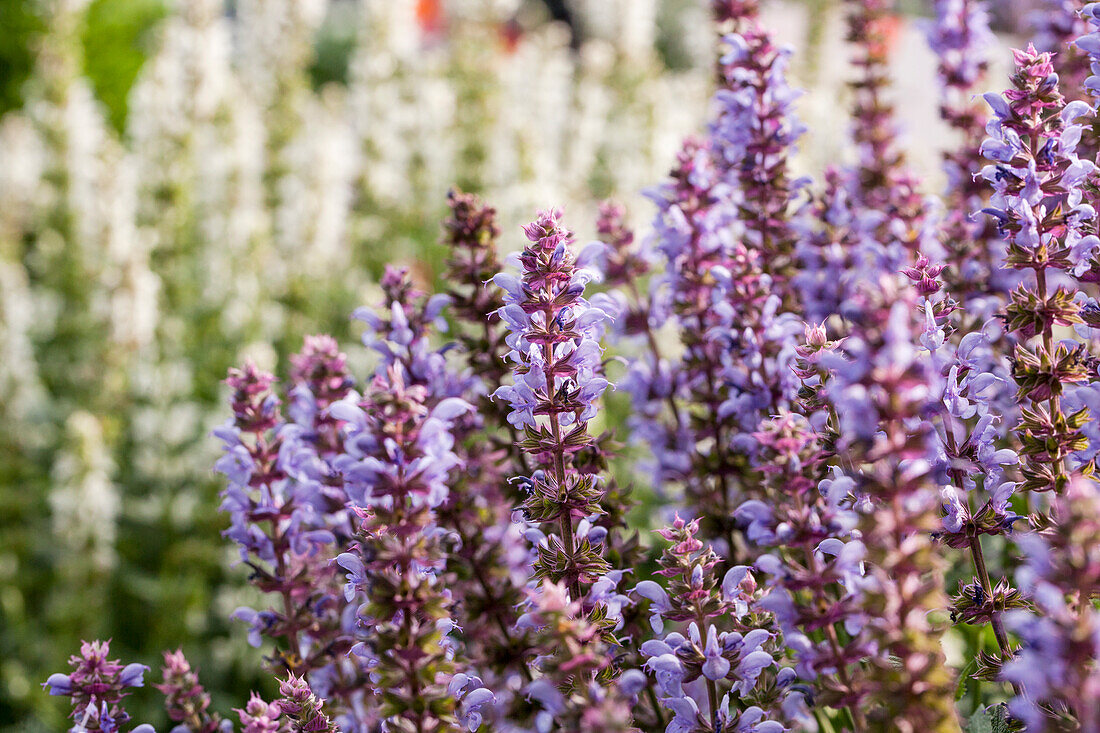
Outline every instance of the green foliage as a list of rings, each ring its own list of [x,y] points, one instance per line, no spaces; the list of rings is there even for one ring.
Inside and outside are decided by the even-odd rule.
[[[99,99],[108,110],[108,119],[117,130],[123,130],[128,109],[127,98],[135,79],[151,50],[152,30],[166,14],[165,0],[93,0],[86,10],[82,38],[85,71]]]
[[[356,35],[354,30],[359,22],[355,8],[349,4],[339,4],[334,6],[318,32],[314,48],[315,57],[309,69],[311,84],[316,89],[328,83],[347,84],[350,58],[356,44]]]
[[[128,109],[127,98],[135,79],[151,50],[152,34],[159,21],[166,16],[165,0],[93,0],[86,9],[81,36],[85,72],[98,98],[106,107],[109,120],[118,131],[123,129]],[[36,47],[46,27],[34,0],[0,0],[0,100],[0,115],[20,108],[25,100],[24,88],[34,69]]]
[[[966,733],[1007,733],[1020,730],[1019,725],[1010,720],[1006,707],[1002,704],[998,704],[977,711],[969,718],[966,729]]]
[[[19,108],[22,104],[22,87],[33,69],[34,56],[32,47],[35,40],[44,29],[43,23],[33,10],[33,0],[0,0],[0,53],[0,115],[10,110]]]
[[[980,710],[970,717],[967,726],[967,733],[993,733],[993,727],[990,715],[987,710]]]

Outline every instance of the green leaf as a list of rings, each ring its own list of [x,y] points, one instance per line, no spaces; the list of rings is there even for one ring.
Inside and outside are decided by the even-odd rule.
[[[117,130],[123,131],[128,108],[128,96],[134,82],[154,44],[153,32],[167,12],[167,4],[162,0],[95,0],[87,6],[82,39],[85,71],[98,97],[107,109],[109,119]]]
[[[1007,710],[1004,704],[1000,704],[989,709],[993,733],[1011,733],[1013,727],[1009,722]]]
[[[976,712],[970,717],[967,727],[967,733],[993,733],[994,730],[991,716],[989,711],[983,709]]]
[[[967,693],[970,676],[970,669],[974,664],[973,659],[959,674],[959,679],[955,694],[955,700],[958,701],[963,699]]]

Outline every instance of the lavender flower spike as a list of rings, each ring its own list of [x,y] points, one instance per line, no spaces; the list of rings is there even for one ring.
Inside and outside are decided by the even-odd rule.
[[[352,496],[363,497],[352,506],[362,521],[356,551],[343,553],[336,560],[348,573],[349,588],[367,599],[355,612],[363,641],[351,651],[372,667],[371,680],[380,697],[379,713],[392,730],[457,730],[456,702],[445,686],[453,671],[453,644],[447,634],[456,627],[450,615],[452,600],[442,583],[441,571],[444,566],[443,534],[436,522],[436,511],[448,496],[448,474],[462,463],[453,451],[452,421],[469,410],[471,405],[458,398],[447,398],[429,409],[427,388],[410,383],[400,362],[375,377],[370,394],[360,402],[350,395],[342,404],[342,413],[352,418],[347,439],[357,448],[339,464]],[[303,698],[302,681],[293,679],[283,684],[295,699]]]
[[[123,665],[117,660],[109,660],[109,641],[82,642],[80,655],[72,655],[68,661],[73,670],[68,675],[59,673],[50,676],[43,686],[51,695],[69,697],[73,707],[70,717],[76,722],[71,730],[79,733],[99,731],[110,733],[124,730],[131,718],[120,703],[129,694],[128,689],[144,685],[143,675],[150,669],[142,664]],[[132,733],[153,733],[152,725],[142,724],[132,729]]]
[[[596,412],[597,400],[609,385],[601,370],[600,328],[610,319],[614,301],[599,295],[590,302],[581,297],[587,283],[598,278],[598,272],[580,265],[593,251],[583,251],[579,260],[572,250],[573,233],[560,226],[561,210],[545,211],[523,229],[530,243],[521,255],[522,280],[507,274],[497,274],[492,281],[504,290],[504,306],[497,311],[508,327],[509,359],[515,364],[513,384],[499,387],[493,397],[507,399],[512,407],[511,422],[526,433],[521,446],[535,458],[540,467],[528,480],[530,493],[523,507],[529,520],[556,524],[561,536],[552,534],[539,546],[534,577],[567,584],[574,601],[582,598],[582,585],[592,583],[609,568],[597,549],[585,538],[574,538],[573,521],[602,512],[599,505],[602,493],[597,476],[580,473],[572,463],[576,452],[592,444],[586,425]]]
[[[211,701],[210,696],[202,686],[196,673],[192,668],[181,650],[164,653],[163,683],[155,685],[165,696],[165,706],[171,719],[182,724],[191,733],[214,733],[222,726],[219,715],[208,711]]]
[[[1067,415],[1060,400],[1067,387],[1089,380],[1083,343],[1054,340],[1054,327],[1082,323],[1081,307],[1074,290],[1058,284],[1061,271],[1073,270],[1078,276],[1099,269],[1092,253],[1100,243],[1094,235],[1085,235],[1085,223],[1095,218],[1095,209],[1082,200],[1087,178],[1096,172],[1095,164],[1077,157],[1075,150],[1083,128],[1076,120],[1092,110],[1084,101],[1064,103],[1050,53],[1038,53],[1031,47],[1013,52],[1016,69],[1005,95],[985,94],[985,98],[994,111],[981,152],[991,161],[981,173],[995,191],[985,212],[994,218],[1007,247],[1005,267],[1034,272],[1034,287],[1022,284],[1013,291],[1004,317],[1008,331],[1018,339],[1011,363],[1019,401],[1027,400],[1019,431],[1024,459],[1022,491],[1062,491],[1071,479],[1064,459],[1087,444],[1080,430],[1088,413],[1082,409]]]
[[[1045,534],[1034,533],[1021,538],[1020,544],[1026,555],[1026,564],[1016,572],[1020,587],[1034,598],[1035,610],[1016,610],[1006,615],[1006,624],[1019,635],[1022,645],[1014,659],[1003,666],[1001,678],[1021,686],[1025,691],[1009,703],[1010,710],[1027,724],[1027,730],[1100,730],[1100,673],[1095,662],[1100,655],[1100,616],[1090,599],[1100,593],[1100,488],[1094,480],[1076,476],[1063,494],[1052,501],[1053,529]]]

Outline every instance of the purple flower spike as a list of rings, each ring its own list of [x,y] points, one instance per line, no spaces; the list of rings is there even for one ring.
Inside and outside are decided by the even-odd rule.
[[[43,686],[51,695],[69,697],[72,705],[71,717],[75,723],[73,730],[110,732],[122,730],[130,721],[130,717],[120,702],[130,694],[129,689],[143,686],[143,674],[149,670],[147,666],[135,663],[124,666],[116,660],[107,659],[110,652],[109,641],[82,642],[80,655],[72,655],[68,661],[72,671],[67,675],[58,673],[50,676]],[[134,729],[149,728],[145,724]]]
[[[1016,573],[1021,588],[1035,600],[1031,609],[1020,608],[1007,615],[1006,623],[1023,642],[1015,657],[1002,665],[984,656],[979,672],[1012,682],[1018,685],[1018,695],[1010,704],[1009,709],[1035,730],[1055,729],[1060,718],[1084,731],[1100,729],[1100,711],[1096,704],[1100,690],[1100,675],[1094,662],[1100,652],[1100,615],[1090,603],[1075,600],[1095,597],[1100,590],[1100,487],[1092,478],[1076,477],[1051,506],[1052,526],[1041,534],[1030,535],[1021,543],[1027,562]]]
[[[1086,233],[1086,225],[1095,218],[1095,210],[1083,201],[1087,179],[1096,173],[1095,164],[1077,157],[1076,148],[1083,126],[1076,118],[1092,110],[1082,102],[1064,103],[1050,53],[1039,53],[1031,46],[1026,51],[1014,50],[1015,72],[1003,98],[987,95],[995,112],[983,150],[991,160],[981,175],[995,190],[989,209],[1007,246],[1005,266],[1033,273],[1033,280],[1014,289],[1004,316],[1007,329],[1017,340],[1010,364],[1022,410],[1018,432],[1023,460],[1021,491],[1060,492],[1070,483],[1069,457],[1088,446],[1083,431],[1087,410],[1065,411],[1061,400],[1068,392],[1080,406],[1085,388],[1077,386],[1092,380],[1083,342],[1054,340],[1054,328],[1083,323],[1081,302],[1074,287],[1066,287],[1067,272],[1087,281],[1090,272],[1100,268],[1100,261],[1092,254],[1095,237]]]
[[[720,560],[713,550],[698,539],[699,522],[676,518],[672,525],[658,532],[670,545],[661,556],[657,573],[669,580],[668,592],[652,580],[639,583],[633,591],[636,597],[649,602],[650,612],[661,619],[653,629],[662,629],[664,622],[688,623],[687,636],[676,630],[644,643],[640,649],[647,659],[643,668],[654,676],[661,704],[673,714],[672,730],[741,730],[765,717],[759,707],[760,717],[730,709],[729,698],[742,699],[752,695],[758,703],[772,703],[777,709],[784,690],[756,685],[764,669],[774,666],[773,635],[764,629],[751,627],[740,621],[755,590],[755,584],[745,568],[732,568],[720,584],[713,573]],[[773,720],[780,732],[787,728]]]
[[[184,723],[193,733],[215,733],[223,723],[218,715],[208,711],[211,701],[210,696],[202,686],[196,673],[191,667],[181,650],[164,653],[164,664],[162,668],[163,682],[155,686],[165,695],[165,706],[171,720]]]
[[[416,731],[432,721],[458,727],[456,700],[441,686],[423,687],[421,680],[431,680],[451,674],[449,631],[455,627],[450,615],[451,599],[441,582],[444,566],[443,533],[437,523],[437,511],[447,500],[449,478],[462,463],[454,451],[453,423],[471,408],[462,400],[444,400],[431,409],[426,403],[430,393],[422,384],[410,384],[401,363],[395,363],[374,378],[370,393],[359,402],[366,420],[348,432],[348,439],[365,450],[361,455],[344,457],[340,470],[355,486],[348,492],[357,498],[352,508],[361,520],[354,551],[337,559],[348,572],[346,593],[366,600],[354,612],[362,642],[357,654],[371,660],[371,683],[378,698],[381,719]],[[305,680],[291,676],[283,685],[281,707],[290,716],[306,715],[301,724],[325,719]]]
[[[537,476],[532,474],[523,508],[527,519],[547,525],[547,542],[539,544],[534,578],[566,583],[575,601],[584,595],[584,588],[610,569],[597,546],[576,537],[574,523],[586,517],[601,514],[600,501],[604,493],[598,476],[577,471],[576,455],[594,444],[586,425],[596,414],[598,398],[610,384],[602,375],[600,335],[611,316],[606,309],[581,297],[586,283],[596,278],[596,272],[578,266],[572,250],[573,233],[560,226],[561,211],[545,211],[523,228],[529,244],[519,256],[523,272],[521,284],[508,276],[498,275],[494,280],[502,286],[504,305],[497,313],[508,325],[509,360],[514,363],[513,384],[498,388],[493,397],[507,400],[513,408],[508,421],[525,432],[521,444],[540,468]]]

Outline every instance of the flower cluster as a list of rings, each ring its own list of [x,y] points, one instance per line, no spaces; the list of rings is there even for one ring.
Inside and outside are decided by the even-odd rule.
[[[791,109],[797,94],[786,83],[786,68],[790,52],[775,45],[756,20],[752,8],[715,3],[718,20],[733,20],[734,31],[723,38],[724,52],[719,65],[721,86],[714,98],[716,113],[705,140],[687,139],[669,181],[649,193],[658,206],[655,249],[665,261],[666,271],[639,310],[651,314],[650,321],[675,316],[682,349],[677,363],[663,360],[650,334],[648,354],[633,363],[624,384],[649,424],[639,432],[655,451],[660,481],[683,485],[691,511],[700,516],[704,533],[732,552],[736,543],[734,511],[741,491],[756,480],[749,437],[763,417],[788,403],[797,386],[787,367],[794,358],[794,339],[801,329],[798,319],[785,310],[793,305],[785,285],[791,278],[797,239],[788,215],[804,182],[791,180],[788,163],[803,129]]]
[[[144,686],[143,676],[150,668],[137,662],[123,666],[116,660],[107,659],[110,652],[109,641],[95,641],[82,643],[80,655],[71,656],[69,662],[72,671],[67,674],[58,673],[50,676],[43,686],[51,695],[69,697],[72,705],[71,717],[74,722],[71,733],[90,733],[94,731],[105,733],[128,730],[132,733],[153,733],[152,725],[142,724],[131,729],[126,726],[131,720],[121,703],[131,689]]]
[[[720,59],[721,87],[715,96],[720,109],[711,127],[711,133],[723,166],[734,172],[739,193],[738,218],[745,228],[744,238],[750,249],[760,253],[762,270],[780,282],[790,276],[795,238],[788,215],[792,200],[806,179],[790,180],[789,161],[796,151],[795,144],[806,129],[794,114],[794,104],[800,92],[790,87],[786,77],[792,51],[789,47],[777,47],[768,32],[750,18],[742,21],[743,30],[723,38],[726,53]]]
[[[897,144],[893,104],[888,100],[889,74],[889,57],[898,27],[891,0],[849,0],[847,40],[856,46],[855,66],[860,73],[851,84],[854,100],[852,115],[854,124],[852,136],[859,156],[856,184],[860,199],[873,209],[882,210],[898,192],[904,174],[905,156]]]
[[[1053,501],[1054,531],[1040,535],[1030,535],[1021,543],[1026,555],[1025,564],[1016,572],[1020,585],[1034,601],[1034,608],[1015,611],[1007,616],[1007,624],[1022,640],[1022,650],[1002,668],[1002,677],[1016,684],[1021,693],[1009,705],[1033,730],[1042,730],[1049,724],[1053,729],[1058,719],[1086,731],[1100,728],[1100,712],[1095,703],[1100,690],[1100,677],[1095,664],[1100,627],[1100,618],[1091,601],[1100,590],[1100,490],[1092,480],[1077,478]]]
[[[1085,224],[1095,218],[1095,208],[1083,200],[1083,183],[1095,169],[1094,163],[1078,158],[1074,151],[1083,126],[1076,120],[1092,111],[1083,101],[1064,103],[1049,53],[1038,53],[1032,47],[1015,53],[1014,86],[1003,95],[985,95],[995,114],[989,125],[990,136],[982,145],[982,153],[992,161],[981,173],[996,191],[986,212],[995,219],[1007,245],[1006,266],[1033,272],[1033,283],[1022,284],[1012,291],[1004,316],[1008,331],[1019,339],[1011,358],[1018,399],[1026,401],[1018,430],[1024,462],[1021,489],[1041,492],[1062,490],[1070,480],[1065,460],[1072,453],[1085,447],[1081,429],[1088,411],[1065,412],[1060,399],[1067,388],[1090,379],[1084,344],[1069,340],[1054,342],[1054,328],[1083,323],[1075,287],[1058,282],[1059,273],[1081,273],[1092,267],[1090,256],[1100,241],[1085,232]]]
[[[1063,92],[1070,101],[1087,100],[1090,95],[1088,82],[1091,60],[1088,49],[1078,44],[1078,40],[1089,33],[1089,13],[1084,11],[1088,4],[1083,0],[1045,0],[1029,19],[1032,28],[1031,39],[1038,50],[1052,55],[1051,60],[1063,86]],[[1081,149],[1084,157],[1094,160],[1098,151],[1096,133],[1089,127],[1082,131]]]
[[[871,654],[873,647],[858,635],[868,618],[858,601],[865,584],[863,562],[867,552],[855,530],[859,518],[850,501],[855,482],[835,471],[827,473],[827,451],[812,424],[824,416],[812,409],[809,416],[786,412],[765,423],[755,435],[764,468],[764,482],[760,491],[740,505],[736,513],[751,544],[750,554],[756,567],[765,578],[765,592],[756,606],[772,613],[782,632],[783,643],[792,653],[797,675],[804,680],[820,680],[821,688],[815,696],[819,702],[848,710],[851,717],[865,727],[860,706],[867,692],[866,683],[860,681],[858,662]],[[806,360],[799,370],[808,383],[824,377],[809,365],[837,346],[824,340],[823,329],[807,328],[807,343],[799,349]]]
[[[313,693],[305,679],[290,674],[287,680],[282,682],[279,689],[282,698],[276,703],[281,713],[289,722],[292,733],[339,733],[339,729],[334,726],[322,709],[322,702]]]
[[[587,618],[579,601],[573,601],[564,585],[544,579],[540,588],[531,592],[530,609],[520,618],[520,623],[536,629],[535,661],[541,676],[525,687],[524,694],[541,708],[535,715],[536,730],[549,730],[551,726],[580,733],[639,733],[631,722],[631,702],[636,698],[641,683],[637,672],[624,674],[620,680],[612,682],[611,651],[614,645],[602,624]]]
[[[435,509],[447,499],[447,475],[460,464],[452,449],[451,422],[470,407],[458,398],[445,399],[429,409],[425,386],[408,383],[399,363],[374,378],[370,393],[361,399],[351,398],[340,406],[339,413],[347,420],[349,449],[339,462],[358,522],[358,550],[341,554],[337,559],[348,575],[347,600],[366,598],[355,613],[363,640],[351,651],[366,660],[379,704],[378,716],[392,725],[420,731],[448,730],[457,724],[454,702],[440,678],[451,671],[447,635],[453,623],[449,615],[450,600],[438,576],[444,565],[441,533],[435,522]],[[302,680],[293,680],[289,684],[300,697]]]
[[[960,137],[958,146],[944,153],[944,169],[947,179],[947,187],[943,194],[945,209],[942,243],[947,251],[947,258],[956,265],[945,272],[946,283],[955,297],[968,308],[988,317],[991,304],[986,303],[991,294],[1000,294],[1006,279],[999,267],[1000,258],[994,249],[1000,244],[994,228],[987,218],[971,216],[988,201],[988,191],[983,181],[974,179],[973,172],[981,163],[979,148],[985,134],[986,113],[973,99],[986,79],[990,55],[995,41],[989,26],[989,13],[985,3],[978,0],[938,0],[935,5],[936,18],[929,31],[929,43],[939,58],[938,75],[942,88],[940,115]]]
[[[234,419],[216,432],[226,450],[216,467],[230,479],[222,508],[231,514],[231,527],[225,534],[239,544],[241,560],[253,568],[252,580],[259,589],[280,599],[277,605],[264,611],[240,607],[233,615],[250,625],[249,642],[258,647],[264,636],[281,641],[277,667],[301,674],[315,671],[327,677],[337,689],[356,690],[360,673],[343,658],[353,641],[345,619],[338,578],[326,550],[350,534],[345,494],[331,461],[340,447],[336,420],[326,412],[349,388],[345,363],[331,339],[313,337],[295,360],[296,385],[288,394],[293,422],[284,419],[280,400],[273,390],[275,378],[250,364],[231,370],[227,382],[233,391]]]
[[[165,706],[171,720],[181,724],[175,730],[181,729],[195,733],[215,733],[221,726],[220,716],[209,711],[211,699],[181,649],[174,652],[165,652],[162,670],[163,681],[154,686],[165,695]]]
[[[468,330],[460,331],[459,337],[469,354],[470,363],[487,382],[499,382],[503,376],[504,364],[500,358],[504,350],[502,321],[492,316],[486,321],[486,315],[494,314],[503,304],[495,291],[483,285],[501,270],[496,249],[496,239],[500,233],[494,208],[485,205],[474,195],[452,190],[447,196],[452,215],[443,223],[444,243],[451,255],[448,268],[452,302],[451,311],[457,319],[482,326],[480,331]]]
[[[194,0],[128,16],[148,44],[109,31],[118,16],[80,0],[36,6],[4,34],[19,57],[17,92],[7,96],[0,124],[0,292],[0,331],[8,355],[0,369],[5,506],[2,555],[18,557],[19,577],[12,581],[25,602],[11,608],[0,631],[7,654],[23,660],[0,687],[4,720],[25,728],[43,716],[31,683],[85,634],[150,639],[163,633],[160,619],[179,613],[189,619],[177,639],[205,669],[226,665],[225,683],[243,693],[254,680],[243,649],[217,647],[207,609],[234,595],[237,575],[223,572],[217,552],[191,553],[196,538],[225,528],[212,496],[222,487],[210,474],[208,429],[226,417],[217,379],[246,352],[286,379],[286,358],[308,332],[329,331],[344,344],[350,332],[345,318],[390,258],[422,262],[419,274],[438,276],[430,255],[444,194],[455,183],[488,196],[510,233],[540,205],[560,202],[581,217],[593,195],[631,197],[665,171],[683,130],[703,119],[711,67],[688,6],[653,12],[648,2],[573,7],[576,37],[546,14],[519,12],[520,0],[444,2],[438,0],[258,2]],[[85,36],[98,38],[97,59],[126,58],[125,68],[83,62]],[[141,597],[102,615],[121,585]],[[177,579],[136,587],[128,578],[163,574]],[[554,100],[560,114],[545,115],[531,99]],[[78,603],[66,591],[75,585],[86,589]]]
[[[539,544],[534,577],[565,583],[575,601],[584,597],[583,589],[609,569],[598,548],[588,536],[577,536],[575,522],[599,513],[602,493],[599,476],[582,473],[574,466],[574,455],[593,443],[586,426],[596,413],[597,399],[610,384],[602,374],[602,350],[598,338],[613,306],[606,296],[587,301],[582,297],[585,284],[598,277],[598,272],[585,266],[594,253],[590,248],[576,256],[571,249],[573,234],[560,226],[561,211],[546,211],[523,229],[530,244],[521,254],[522,279],[500,272],[493,280],[504,292],[504,305],[497,313],[508,326],[508,359],[514,363],[514,381],[497,389],[494,397],[506,399],[513,408],[508,421],[525,432],[520,445],[533,456],[538,467],[529,477],[521,477],[528,495],[522,506],[527,519],[551,527],[545,542]]]
[[[704,731],[725,731],[778,733],[787,729],[781,722],[766,720],[768,708],[775,708],[776,688],[794,678],[793,669],[774,674],[775,659],[766,648],[773,635],[766,629],[753,626],[747,603],[756,583],[745,566],[730,567],[719,581],[714,572],[722,559],[698,538],[699,522],[695,519],[687,522],[677,517],[671,526],[659,531],[662,537],[673,545],[665,549],[659,561],[658,575],[668,578],[668,590],[651,579],[637,584],[633,594],[649,601],[652,626],[659,636],[641,645],[647,671],[654,675],[660,702],[673,714],[667,730],[677,733],[700,733]],[[686,635],[678,630],[663,633],[665,623],[686,624]],[[759,698],[765,708],[750,704]]]

